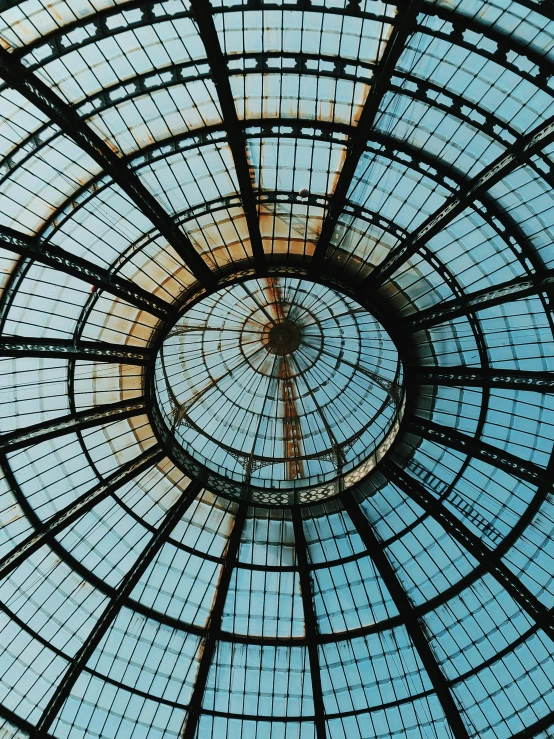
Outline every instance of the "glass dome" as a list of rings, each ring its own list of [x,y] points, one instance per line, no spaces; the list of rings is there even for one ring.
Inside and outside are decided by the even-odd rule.
[[[10,739],[543,739],[554,736],[554,5],[548,0],[161,0],[0,0],[0,345],[2,408],[0,427],[0,737]]]
[[[156,357],[155,398],[166,426],[158,422],[159,434],[172,437],[182,447],[180,461],[193,476],[202,478],[210,487],[258,502],[276,505],[311,502],[330,497],[363,479],[390,446],[398,431],[403,409],[402,369],[396,347],[377,320],[347,296],[329,287],[294,278],[273,277],[236,283],[201,299],[186,311],[161,344]],[[197,461],[205,468],[203,477]]]

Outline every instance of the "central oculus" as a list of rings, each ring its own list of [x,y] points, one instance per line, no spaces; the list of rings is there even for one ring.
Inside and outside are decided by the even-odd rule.
[[[170,330],[158,352],[154,380],[157,409],[164,425],[164,436],[179,446],[195,474],[202,468],[206,483],[221,492],[272,505],[325,499],[358,481],[373,468],[395,436],[403,408],[402,368],[396,347],[377,319],[348,295],[318,283],[286,276],[237,282],[197,301]]]

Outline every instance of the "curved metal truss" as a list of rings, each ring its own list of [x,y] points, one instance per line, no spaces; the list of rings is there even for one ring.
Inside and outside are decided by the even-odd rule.
[[[0,357],[4,406],[0,438],[0,733],[6,737],[182,737],[189,739],[236,736],[278,739],[547,738],[554,727],[554,405],[552,290],[554,282],[554,13],[549,0],[369,0],[218,3],[203,0],[33,3],[4,0],[0,4]],[[353,487],[316,500],[244,500],[229,480],[210,478],[192,457],[185,460],[152,400],[153,365],[161,341],[188,309],[227,286],[281,275],[338,288],[372,312],[393,339],[405,370],[407,406],[394,444]]]

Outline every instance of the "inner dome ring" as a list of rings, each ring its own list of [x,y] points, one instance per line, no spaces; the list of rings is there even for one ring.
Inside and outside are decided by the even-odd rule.
[[[277,276],[236,282],[196,301],[171,327],[157,352],[153,380],[153,423],[163,442],[170,445],[180,466],[224,494],[272,505],[311,502],[333,496],[361,479],[372,470],[396,437],[405,402],[402,365],[395,344],[377,319],[351,297],[334,288],[304,279]]]

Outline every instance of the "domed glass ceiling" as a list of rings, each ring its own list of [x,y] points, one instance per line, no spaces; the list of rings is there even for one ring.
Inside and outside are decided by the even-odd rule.
[[[304,280],[274,277],[235,284],[204,298],[187,311],[162,344],[157,355],[155,377],[156,399],[165,418],[165,435],[170,432],[191,458],[186,469],[197,478],[200,473],[196,461],[218,474],[219,482],[212,478],[209,484],[228,487],[228,480],[236,481],[252,501],[278,504],[314,501],[332,496],[363,478],[394,440],[403,408],[402,372],[396,347],[381,326],[366,310],[335,290]]]
[[[554,282],[554,11],[551,0],[267,0],[126,0],[0,0],[0,346],[2,389],[0,440],[0,731],[1,738],[202,739],[548,739],[554,732],[554,397],[552,297]]]

